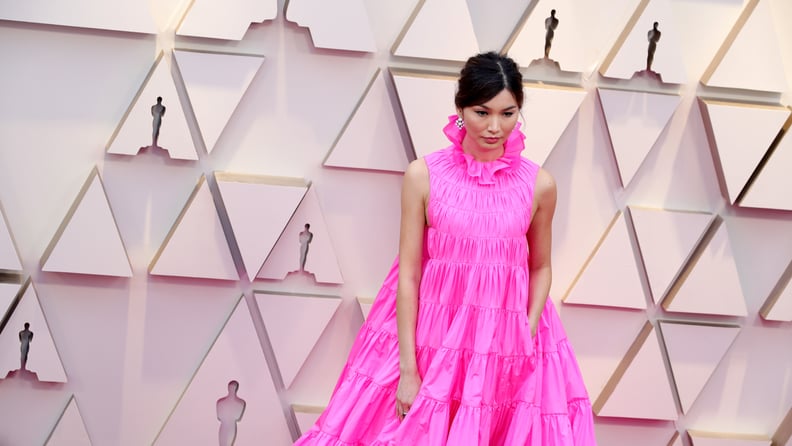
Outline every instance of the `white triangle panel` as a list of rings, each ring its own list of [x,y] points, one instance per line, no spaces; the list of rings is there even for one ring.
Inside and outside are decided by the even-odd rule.
[[[767,320],[777,321],[792,322],[792,280],[790,280],[778,296],[771,302],[769,306],[761,311],[762,317]]]
[[[273,20],[277,14],[277,0],[227,0],[223,2],[208,0],[194,0],[177,31],[177,35],[233,40],[242,40],[251,23],[260,23],[266,20]]]
[[[523,130],[526,136],[523,155],[540,165],[544,163],[570,122],[576,115],[579,108],[587,93],[584,89],[574,88],[548,87],[526,84],[524,91],[525,98],[521,115],[524,122],[528,123],[527,130]],[[548,113],[548,109],[554,112]]]
[[[663,306],[667,311],[732,316],[747,316],[747,311],[739,278],[725,224],[721,224],[712,238],[696,260],[688,274],[683,274],[679,280],[683,280],[676,293],[667,297],[663,302]]]
[[[655,330],[650,327],[651,331],[642,344],[601,409],[597,414],[598,416],[666,420],[677,420],[677,409],[673,397],[660,347]]]
[[[744,105],[711,101],[704,101],[712,130],[730,203],[734,203],[760,161],[779,132],[791,111],[787,108],[776,106]]]
[[[222,418],[228,428],[236,424],[237,432],[234,446],[261,445],[264,438],[267,445],[280,446],[292,445],[292,440],[284,416],[283,410],[256,332],[246,300],[242,298],[199,367],[156,440],[157,445],[186,445],[217,444]],[[233,380],[237,381],[236,399],[228,384]],[[241,403],[238,399],[244,400],[244,411],[234,424]],[[231,395],[224,403],[219,400]]]
[[[313,275],[316,282],[342,284],[343,280],[336,256],[315,189],[310,187],[308,191],[259,272],[257,278],[282,280],[290,273]],[[301,261],[303,254],[305,248],[305,269],[301,269]],[[306,232],[305,224],[310,225]]]
[[[138,33],[156,34],[161,30],[159,18],[166,17],[181,5],[178,0],[161,0],[155,9],[149,3],[138,0],[117,0],[110,2],[99,0],[76,0],[68,2],[54,2],[50,0],[29,0],[22,2],[3,2],[3,6],[0,10],[0,19],[11,20],[33,23],[40,23],[85,28],[105,29]]]
[[[72,396],[66,409],[46,444],[46,446],[89,446],[92,444],[75,399]]]
[[[324,166],[404,172],[408,163],[401,133],[383,73],[379,70],[374,75],[358,105],[324,162]]]
[[[174,56],[178,64],[194,113],[208,152],[212,152],[222,132],[254,77],[262,65],[264,57],[256,56],[210,53],[194,51],[175,51]]]
[[[287,3],[286,16],[287,20],[310,29],[313,42],[315,47],[343,50],[373,52],[377,50],[374,35],[370,24],[365,2],[361,0],[338,0],[331,2],[323,0],[291,0]]]
[[[167,150],[170,157],[175,159],[194,160],[198,159],[184,112],[176,88],[169,64],[164,56],[160,56],[155,63],[148,77],[133,101],[119,127],[108,144],[107,151],[112,154],[135,155],[142,149],[150,147],[153,143],[154,119],[152,115],[152,106],[156,104],[158,97],[162,97],[162,104],[166,108],[161,122],[157,145],[161,149]]]
[[[697,212],[672,211],[635,207],[630,207],[630,212],[636,233],[654,302],[658,303],[663,298],[670,287],[674,278],[678,275],[685,262],[699,242],[714,218],[712,214]]]
[[[450,143],[444,134],[442,130],[448,122],[448,116],[456,113],[453,100],[456,86],[456,79],[451,77],[427,75],[412,73],[400,73],[394,72],[393,76],[410,136],[415,150],[415,154],[419,158],[429,153],[448,147]]]
[[[0,419],[0,436],[3,446],[10,446],[45,445],[53,430],[58,419],[64,411],[72,395],[65,383],[37,383],[22,379],[10,379],[2,380],[4,373],[0,378],[0,411],[3,415]]]
[[[688,432],[690,437],[692,446],[771,446],[772,442],[769,438],[758,436],[719,433],[705,433],[693,431]]]
[[[36,293],[32,284],[28,282],[21,298],[0,335],[0,378],[5,378],[10,371],[19,376],[27,372],[21,370],[21,358],[19,333],[24,329],[24,324],[29,323],[29,330],[34,333],[30,344],[26,366],[26,371],[35,373],[38,381],[57,382],[66,382],[67,378],[60,359]]]
[[[251,280],[255,277],[307,191],[307,185],[302,180],[294,179],[284,182],[265,177],[239,176],[224,174],[216,174],[217,182],[231,225],[233,229],[248,276]]]
[[[788,193],[790,184],[789,177],[789,166],[792,166],[792,131],[788,130],[758,175],[751,184],[745,195],[740,201],[739,205],[745,207],[768,208],[786,210],[792,210],[792,195]]]
[[[19,271],[23,269],[13,239],[3,208],[0,205],[0,234],[0,270],[15,271]]]
[[[674,13],[671,0],[650,0],[648,4],[630,32],[616,55],[603,74],[608,77],[627,79],[631,78],[635,73],[646,69],[649,43],[648,38],[649,31],[653,29],[654,22],[658,22],[658,29],[661,33],[660,39],[657,43],[651,70],[661,75],[664,83],[683,84],[687,82],[688,78],[684,61],[684,49]]]
[[[292,406],[301,435],[311,429],[321,415],[325,408],[325,407],[294,405]]]
[[[374,298],[362,297],[357,297],[357,300],[361,309],[362,315],[363,313],[364,320],[367,319],[374,302]]]
[[[18,292],[20,291],[20,284],[14,283],[10,283],[0,282],[0,322],[5,317],[16,297]]]
[[[325,296],[299,295],[285,295],[255,292],[256,299],[286,387],[289,387],[340,304],[342,299]]]
[[[152,263],[149,272],[154,275],[176,276],[228,280],[238,280],[239,278],[211,193],[202,175],[192,194]]]
[[[103,186],[98,172],[94,168],[52,241],[41,263],[44,271],[127,277],[132,277],[132,270]]]
[[[782,92],[787,90],[789,86],[787,82],[783,61],[782,52],[779,46],[779,35],[774,24],[772,7],[770,0],[759,0],[755,8],[743,26],[713,73],[706,81],[706,85],[718,87]]]
[[[524,67],[528,66],[531,61],[543,58],[546,32],[545,21],[550,15],[552,10],[556,9],[556,17],[559,21],[553,37],[549,58],[559,63],[561,70],[584,73],[593,71],[612,45],[619,32],[623,28],[641,0],[617,0],[606,2],[581,2],[577,0],[541,0],[519,29],[517,35],[508,50],[509,55]],[[605,22],[609,26],[601,26]]]
[[[565,304],[580,304],[641,309],[647,308],[639,271],[634,258],[633,250],[624,214],[619,214],[604,236],[602,241],[585,266],[579,277],[569,291],[564,299]]]
[[[413,20],[408,29],[404,30],[402,38],[394,49],[393,54],[400,56],[461,61],[465,61],[471,56],[479,52],[479,47],[466,0],[421,0]]]
[[[595,432],[598,445],[606,446],[668,446],[676,431],[665,423],[609,423],[605,422],[596,424]]]
[[[681,100],[680,96],[676,95],[658,94],[617,90],[599,89],[599,93],[622,183],[624,187],[628,185],[674,113]]]
[[[661,322],[661,330],[683,412],[687,413],[736,338],[740,330],[740,326],[697,325],[685,323]]]

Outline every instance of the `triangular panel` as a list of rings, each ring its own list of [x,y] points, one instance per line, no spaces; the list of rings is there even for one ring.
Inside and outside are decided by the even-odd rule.
[[[44,271],[127,277],[132,277],[132,270],[100,177],[95,168],[89,176],[42,258],[41,264]]]
[[[664,300],[662,304],[666,311],[733,316],[747,316],[747,311],[737,269],[735,264],[732,250],[725,224],[721,224],[710,241],[679,279],[680,281]]]
[[[235,280],[239,278],[211,193],[203,176],[202,176],[155,258],[151,262],[150,273],[154,275],[177,276],[229,280]]]
[[[264,57],[256,56],[212,53],[193,51],[175,51],[174,55],[184,82],[194,113],[208,152],[212,152],[222,132],[248,87],[264,61]]]
[[[315,47],[341,50],[374,52],[377,50],[374,35],[370,24],[365,2],[361,0],[346,0],[329,2],[324,0],[289,0],[287,4],[286,15],[287,20],[310,29],[312,39]]]
[[[404,116],[416,155],[419,158],[427,154],[449,146],[449,142],[441,130],[448,123],[448,116],[456,113],[453,101],[456,85],[456,78],[449,76],[442,76],[423,73],[393,72],[393,76]]]
[[[18,293],[20,290],[20,284],[16,283],[12,283],[0,282],[0,323],[2,322],[8,313],[12,304],[16,298]],[[0,328],[2,328],[1,324]]]
[[[710,76],[702,79],[706,85],[718,87],[783,92],[788,88],[782,54],[779,44],[779,35],[774,24],[771,0],[756,0],[748,3],[756,6],[739,30],[737,35]]]
[[[400,129],[394,111],[394,105],[391,101],[384,75],[378,70],[372,78],[357,107],[339,136],[324,162],[324,166],[404,172],[408,163]]]
[[[290,179],[267,177],[245,176],[217,173],[216,178],[231,225],[233,229],[248,276],[252,280],[258,272],[306,193],[308,186],[302,179]]]
[[[22,270],[22,266],[18,254],[8,223],[5,213],[1,205],[0,207],[0,234],[0,271],[18,271]]]
[[[30,281],[24,285],[23,293],[0,336],[0,378],[11,376],[24,376],[47,382],[66,382],[66,376],[59,356],[36,293]],[[24,329],[26,323],[30,324],[28,330],[33,333],[29,345],[26,366],[23,371],[21,364],[21,347],[20,334]]]
[[[596,424],[596,431],[597,444],[604,446],[669,446],[670,441],[676,432],[673,427],[665,423],[637,423],[633,422],[621,423],[613,423],[603,422]]]
[[[774,446],[792,446],[792,408],[791,406],[786,415],[778,427],[772,438]]]
[[[266,20],[273,20],[277,14],[277,0],[227,0],[223,2],[208,0],[194,0],[184,19],[177,30],[178,35],[234,40],[242,40],[251,23],[260,23]]]
[[[688,431],[692,446],[771,446],[772,442],[770,439],[762,436],[721,433],[707,433],[695,431]]]
[[[155,127],[159,127],[159,134],[156,142],[156,146],[167,151],[170,157],[176,159],[194,160],[198,159],[187,122],[169,65],[161,55],[154,64],[149,74],[131,104],[125,116],[108,144],[107,151],[112,154],[135,155],[142,149],[154,146]],[[153,107],[158,104],[157,97],[162,97],[161,103],[165,108],[158,126]]]
[[[784,124],[791,112],[788,108],[773,106],[746,105],[713,101],[704,101],[705,109],[708,116],[714,140],[713,143],[717,151],[730,203],[734,203],[755,169]]]
[[[624,187],[628,185],[671,118],[680,102],[681,96],[673,95],[603,89],[599,89],[599,93],[622,183]]]
[[[221,426],[230,427],[236,426],[236,440],[233,444],[238,446],[261,445],[264,438],[267,445],[280,446],[290,445],[292,441],[285,419],[279,396],[276,390],[253,323],[247,301],[242,298],[204,359],[155,441],[157,445],[183,445],[216,444]],[[230,381],[236,381],[238,385],[234,388]],[[244,409],[240,412],[241,405],[244,400]]]
[[[526,84],[524,89],[525,99],[521,115],[524,122],[528,123],[528,129],[523,131],[526,135],[525,148],[523,155],[540,165],[544,163],[570,122],[576,115],[579,108],[587,93],[584,89],[547,86],[541,86],[537,84]],[[548,109],[554,112],[548,113]]]
[[[305,361],[341,302],[339,298],[324,296],[302,295],[284,295],[260,292],[255,293],[261,314],[281,372],[285,386],[289,387]]]
[[[361,309],[364,319],[367,319],[374,302],[374,298],[362,297],[357,297],[357,300]]]
[[[739,205],[745,207],[768,208],[786,210],[792,210],[792,194],[789,194],[789,168],[792,164],[792,131],[787,131],[760,172],[750,185],[744,197],[740,200]]]
[[[676,277],[714,219],[712,213],[673,211],[635,207],[630,207],[630,211],[648,279],[654,302],[658,303],[663,298]]]
[[[532,60],[541,59],[544,55],[546,32],[545,22],[554,8],[557,12],[556,17],[559,21],[552,39],[549,57],[560,64],[560,68],[566,71],[588,73],[595,69],[615,40],[620,30],[625,27],[631,15],[642,0],[617,0],[606,2],[582,2],[575,0],[540,0],[525,21],[519,26],[512,43],[507,48],[509,55],[526,67]],[[607,23],[609,26],[590,26],[591,23]]]
[[[3,446],[13,446],[44,445],[55,427],[56,422],[65,409],[72,395],[71,391],[65,389],[69,384],[61,383],[38,383],[23,379],[0,379],[0,415],[0,441]]]
[[[466,0],[420,0],[412,17],[393,50],[393,55],[423,58],[462,61],[479,52],[479,48]]]
[[[343,280],[336,256],[315,189],[310,187],[305,196],[256,277],[260,278],[281,280],[291,273],[311,275],[317,282],[341,284]],[[304,267],[300,264],[304,259],[304,263]]]
[[[45,446],[89,446],[92,444],[75,399],[72,397],[70,401]]]
[[[677,420],[677,409],[674,401],[658,339],[653,328],[648,322],[622,363],[622,370],[617,370],[610,384],[612,388],[611,392],[600,395],[600,399],[607,397],[606,401],[596,401],[595,408],[598,416],[666,420]]]
[[[656,21],[660,32],[660,38],[657,42],[651,66],[651,70],[661,75],[663,82],[677,84],[687,83],[688,78],[684,61],[684,48],[678,28],[671,0],[650,0],[611,62],[603,73],[604,76],[616,78],[629,79],[637,72],[647,69],[649,46],[648,34],[652,29]]]
[[[718,366],[740,331],[740,326],[714,325],[700,325],[685,323],[661,322],[660,326],[666,349],[683,412],[687,413],[702,390]]]
[[[646,302],[638,268],[636,264],[625,216],[621,213],[616,216],[584,267],[577,279],[572,285],[564,300],[565,304],[580,304],[641,309],[646,309]]]

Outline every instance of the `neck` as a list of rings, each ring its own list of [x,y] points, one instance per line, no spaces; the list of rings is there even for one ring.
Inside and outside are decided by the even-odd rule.
[[[476,161],[483,162],[490,162],[496,160],[504,155],[505,149],[503,145],[492,149],[485,149],[481,147],[466,134],[462,142],[462,148],[464,152],[472,156]]]

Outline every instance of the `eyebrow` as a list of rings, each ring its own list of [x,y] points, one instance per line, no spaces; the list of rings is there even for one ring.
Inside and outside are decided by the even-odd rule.
[[[503,111],[506,111],[511,110],[517,108],[516,104],[503,109]],[[492,110],[487,106],[483,104],[479,104],[478,106],[484,108],[488,110]]]

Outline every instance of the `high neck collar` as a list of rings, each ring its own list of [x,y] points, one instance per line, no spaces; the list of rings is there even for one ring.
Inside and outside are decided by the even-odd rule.
[[[509,170],[519,166],[521,153],[524,148],[525,135],[519,130],[520,126],[519,121],[504,143],[504,153],[498,158],[492,161],[483,162],[475,159],[472,155],[465,152],[462,146],[462,142],[467,132],[464,127],[460,129],[456,124],[457,115],[450,115],[448,124],[443,129],[446,136],[453,144],[453,156],[459,162],[465,164],[468,175],[477,179],[479,184],[494,184],[494,177],[496,173],[504,169]]]

